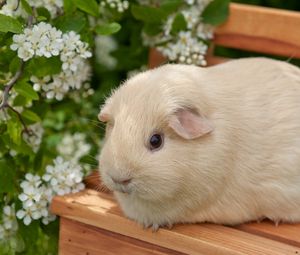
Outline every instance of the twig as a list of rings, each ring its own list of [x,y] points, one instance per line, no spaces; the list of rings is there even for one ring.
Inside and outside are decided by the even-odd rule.
[[[8,103],[9,93],[10,91],[21,76],[22,76],[25,64],[26,63],[22,60],[21,59],[21,64],[19,69],[8,83],[5,85],[3,95],[2,103],[0,105],[0,110],[5,109],[3,108],[8,107]]]
[[[0,106],[0,110],[5,110],[3,109],[8,108],[11,110],[15,113],[16,113],[18,117],[24,128],[24,130],[28,135],[32,135],[33,133],[27,126],[22,117],[20,113],[11,106],[8,102],[9,97],[9,93],[13,87],[19,79],[22,76],[25,64],[26,63],[22,60],[21,59],[21,64],[19,69],[18,70],[9,82],[5,85],[3,94],[3,98]]]
[[[18,0],[17,3],[17,5],[13,11],[17,11],[18,7],[19,9],[20,0]]]
[[[18,117],[24,128],[24,130],[27,134],[31,136],[32,135],[33,135],[35,134],[31,131],[33,130],[28,129],[28,128],[22,117],[20,113],[11,106],[8,103],[6,107],[10,109],[17,114]]]

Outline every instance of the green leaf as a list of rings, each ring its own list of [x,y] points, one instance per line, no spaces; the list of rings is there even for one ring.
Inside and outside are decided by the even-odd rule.
[[[31,60],[30,59],[30,63],[27,66],[27,70],[30,74],[38,77],[42,77],[59,73],[61,70],[61,66],[62,64],[59,58],[60,57],[53,57],[49,58],[43,57],[39,57]]]
[[[162,28],[161,24],[157,24],[153,25],[153,23],[145,23],[144,28],[143,26],[143,30],[147,35],[154,36],[160,33],[161,31],[162,33]]]
[[[28,102],[28,100],[23,96],[19,94],[19,95],[16,96],[13,101],[13,106],[25,106]],[[30,99],[29,101],[31,101]]]
[[[63,32],[72,31],[79,33],[85,26],[87,22],[84,14],[80,12],[77,12],[71,15],[64,15],[58,18],[55,24],[58,29],[59,29]]]
[[[38,9],[37,7],[37,11],[38,17],[43,17],[42,19],[50,20],[51,19],[51,15],[49,11],[47,9],[43,7],[39,7]]]
[[[187,28],[187,24],[185,19],[182,13],[178,13],[175,17],[173,22],[172,24],[171,33],[174,34],[178,33],[179,31],[184,30]]]
[[[28,82],[22,80],[15,84],[14,88],[16,92],[28,99],[37,100],[39,99],[39,97],[36,91],[34,91],[32,87]]]
[[[108,24],[98,25],[95,27],[95,31],[97,34],[104,35],[108,35],[118,32],[121,28],[120,24],[119,24],[115,22]]]
[[[30,120],[34,122],[40,122],[41,120],[39,116],[35,113],[29,110],[24,110],[21,115],[28,120]]]
[[[7,131],[10,137],[15,144],[19,145],[21,142],[22,125],[21,124],[19,121],[11,120],[7,122]]]
[[[83,11],[87,13],[92,15],[93,16],[98,17],[99,15],[99,7],[96,1],[94,0],[73,0],[73,2],[77,7],[78,8]]]
[[[163,19],[167,18],[166,17],[166,15],[164,11],[158,8],[151,7],[145,6],[132,5],[131,8],[132,15],[137,19],[145,22],[154,23],[161,23]]]
[[[14,190],[14,181],[16,173],[14,166],[12,162],[5,159],[0,159],[0,193],[9,192],[13,192]]]
[[[21,0],[22,7],[29,15],[33,15],[33,12],[31,7],[26,0]]]
[[[0,32],[5,32],[21,33],[22,31],[22,24],[17,20],[9,16],[8,16],[1,14],[0,15]]]
[[[167,15],[167,16],[176,11],[177,11],[178,8],[184,3],[183,0],[163,0],[165,1],[161,1],[160,8],[160,9],[164,11],[165,15]]]
[[[12,73],[16,73],[20,66],[21,62],[20,61],[20,57],[19,59],[16,55],[11,61],[9,65],[9,71]]]
[[[72,13],[76,10],[76,6],[74,5],[72,0],[64,0],[63,3],[64,12],[68,15]]]
[[[47,21],[47,18],[43,16],[38,16],[37,19],[38,22],[45,21]]]
[[[202,14],[203,22],[206,23],[216,26],[224,22],[227,18],[229,14],[229,6],[230,0],[213,0],[205,9]]]

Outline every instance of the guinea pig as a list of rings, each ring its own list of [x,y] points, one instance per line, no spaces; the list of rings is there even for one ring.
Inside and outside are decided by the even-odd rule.
[[[155,230],[164,226],[171,226],[175,223],[194,223],[207,222],[231,225],[267,218],[275,222],[300,222],[300,69],[288,63],[264,58],[249,58],[232,61],[212,67],[203,68],[195,66],[168,64],[139,74],[125,82],[107,99],[98,116],[101,121],[106,122],[106,130],[105,141],[100,155],[99,166],[103,182],[114,194],[127,217]]]

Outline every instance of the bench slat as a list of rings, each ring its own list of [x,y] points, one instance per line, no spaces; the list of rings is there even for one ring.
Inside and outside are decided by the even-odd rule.
[[[265,222],[257,223],[251,223],[242,225],[237,227],[239,229],[253,234],[262,236],[276,240],[282,242],[300,247],[300,224],[283,224],[283,223],[278,226],[275,226],[274,222],[267,221],[263,221]]]
[[[131,238],[117,234],[75,221],[64,218],[61,218],[60,229],[59,254],[66,255],[79,255],[86,254],[91,255],[98,254],[113,255],[120,254],[121,250],[122,254],[139,255],[141,254],[145,255],[164,255],[168,254],[177,255],[183,255],[183,253],[178,253],[178,252],[166,249],[150,244]]]
[[[233,48],[241,49],[265,53],[290,57],[300,58],[300,12],[291,11],[262,7],[249,5],[230,3],[230,14],[228,20],[222,25],[216,28],[214,40],[215,44]]]
[[[156,233],[152,233],[151,230],[143,230],[139,225],[123,216],[112,195],[102,193],[90,190],[85,190],[78,193],[54,198],[51,207],[52,212],[65,218],[70,219],[116,233],[141,240],[155,245],[189,254],[294,254],[300,251],[299,247],[294,246],[272,240],[271,239],[258,236],[235,229],[223,226],[206,224],[182,225],[175,226],[172,230],[161,229]]]

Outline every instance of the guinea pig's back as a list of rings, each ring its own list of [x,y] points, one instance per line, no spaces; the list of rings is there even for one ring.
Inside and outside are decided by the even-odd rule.
[[[249,59],[233,60],[232,62],[209,68],[207,74],[209,78],[211,87],[210,95],[214,102],[216,111],[213,117],[216,124],[216,133],[220,124],[222,135],[230,139],[231,154],[234,159],[234,169],[240,177],[241,185],[257,185],[257,190],[264,185],[272,185],[282,178],[282,185],[276,186],[279,195],[281,189],[300,189],[300,69],[285,62],[261,58],[251,58]],[[295,193],[300,204],[300,192]],[[286,188],[283,183],[289,183]]]

